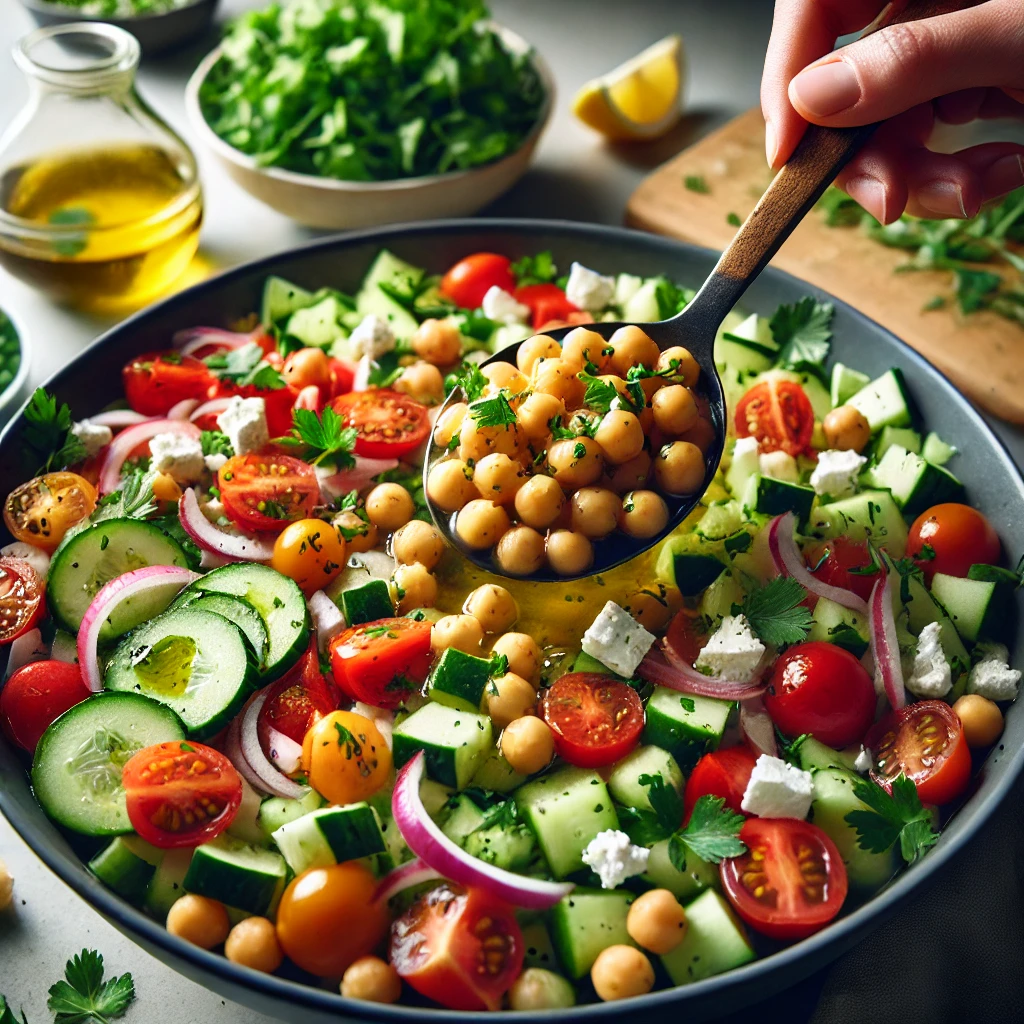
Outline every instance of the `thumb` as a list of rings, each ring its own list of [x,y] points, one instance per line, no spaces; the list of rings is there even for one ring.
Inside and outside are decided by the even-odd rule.
[[[825,56],[796,75],[789,84],[789,99],[798,113],[811,122],[837,127],[860,125],[886,119],[917,105],[951,92],[976,87],[1024,88],[1024,20],[1018,0],[990,0],[968,10],[901,24],[892,25]]]

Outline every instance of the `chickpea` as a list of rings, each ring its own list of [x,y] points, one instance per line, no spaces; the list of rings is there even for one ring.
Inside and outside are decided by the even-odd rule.
[[[281,373],[286,383],[297,391],[308,386],[329,387],[331,381],[329,360],[325,352],[317,347],[306,347],[290,354],[285,360]]]
[[[490,382],[491,388],[495,393],[501,389],[505,389],[512,394],[517,394],[525,390],[529,383],[528,378],[518,370],[514,364],[507,362],[495,362],[481,367],[481,373]]]
[[[437,405],[444,401],[445,394],[443,377],[439,369],[431,363],[421,360],[405,368],[393,386],[396,391],[403,393],[428,406]]]
[[[656,343],[637,325],[628,325],[620,328],[611,336],[608,343],[613,350],[611,358],[611,370],[624,378],[632,367],[639,366],[654,368],[659,358],[660,352]]]
[[[424,321],[413,334],[411,340],[412,348],[419,357],[436,366],[447,366],[457,361],[461,355],[462,349],[461,335],[457,327],[449,321],[430,318]]]
[[[600,477],[604,461],[601,448],[596,440],[587,437],[555,441],[548,450],[548,465],[552,476],[565,490],[573,490],[593,484]]]
[[[668,510],[664,499],[654,491],[646,490],[637,490],[628,493],[623,499],[619,520],[620,527],[627,535],[640,539],[646,539],[656,536],[664,530],[668,521]]]
[[[417,562],[409,564],[399,565],[393,576],[398,595],[396,606],[397,614],[404,615],[416,608],[430,608],[436,603],[438,591],[437,579],[425,566]]]
[[[516,493],[514,503],[516,513],[523,523],[537,529],[545,529],[556,521],[562,511],[565,501],[565,496],[557,481],[551,477],[538,475],[528,479]]]
[[[464,420],[460,428],[459,456],[464,462],[476,464],[489,454],[500,453],[517,459],[525,447],[525,435],[517,423],[500,426],[479,426],[471,412]]]
[[[371,522],[380,529],[395,530],[409,522],[415,512],[415,504],[409,492],[402,485],[395,483],[382,483],[375,486],[367,495],[365,504],[366,512]]]
[[[568,410],[574,409],[582,404],[585,391],[584,383],[576,377],[575,372],[560,359],[546,359],[535,365],[532,375],[534,391],[549,394],[561,400]]]
[[[649,479],[652,463],[651,455],[644,449],[635,458],[615,467],[609,467],[603,482],[610,489],[620,494],[639,488],[644,488]]]
[[[512,504],[516,494],[527,478],[525,470],[520,463],[499,452],[496,452],[486,456],[478,462],[473,471],[473,483],[481,497],[502,505]]]
[[[542,653],[536,641],[528,634],[517,632],[510,632],[498,637],[493,646],[493,653],[507,657],[509,670],[534,684],[538,681],[542,662]]]
[[[458,459],[447,459],[434,465],[428,474],[426,491],[431,501],[447,513],[461,510],[468,502],[477,497],[478,492],[472,480],[472,472],[466,463]]]
[[[609,342],[595,331],[585,327],[578,327],[571,331],[562,339],[561,356],[564,363],[576,373],[583,370],[588,362],[598,367],[598,372],[607,369],[611,358],[604,351],[611,347]]]
[[[515,525],[501,537],[496,547],[497,562],[504,572],[510,575],[523,577],[528,576],[537,571],[544,565],[546,559],[545,542],[544,536],[532,527],[524,525]]]
[[[444,541],[440,533],[433,524],[414,519],[402,526],[394,535],[392,544],[394,557],[401,564],[421,563],[426,569],[433,569],[441,559],[444,549]]]
[[[628,910],[626,926],[629,936],[641,947],[659,955],[666,954],[678,946],[685,936],[688,925],[684,910],[674,895],[666,889],[653,889],[644,893],[635,900]]]
[[[702,488],[706,472],[703,453],[697,446],[685,441],[674,441],[662,446],[654,463],[655,477],[660,489],[669,494],[679,495],[697,493]]]
[[[265,917],[251,917],[242,920],[232,928],[225,942],[225,956],[231,961],[267,973],[272,973],[280,967],[284,957],[278,941],[274,924]]]
[[[0,914],[4,911],[11,905],[12,901],[14,882],[13,877],[4,861],[0,859]]]
[[[672,346],[659,354],[656,365],[656,371],[661,372],[671,369],[675,372],[670,379],[675,380],[689,388],[695,387],[700,377],[700,365],[689,350],[680,346]]]
[[[640,419],[632,412],[612,409],[601,420],[594,437],[609,463],[617,465],[627,462],[636,457],[643,450],[645,437]]]
[[[642,995],[651,990],[655,981],[654,971],[647,957],[639,950],[627,945],[621,944],[608,947],[601,951],[591,969],[591,979],[597,994],[605,1002]]]
[[[223,943],[228,936],[231,927],[227,912],[223,904],[218,901],[195,894],[186,894],[175,901],[168,912],[166,926],[168,932],[204,949],[211,949]]]
[[[346,510],[333,517],[331,524],[341,530],[346,542],[346,548],[349,553],[360,553],[376,547],[379,541],[379,532],[377,526],[365,520],[353,510]]]
[[[669,436],[682,434],[695,425],[699,417],[697,406],[692,391],[681,385],[668,385],[656,392],[651,401],[654,423],[662,431]]]
[[[392,965],[378,957],[367,955],[355,960],[345,971],[340,986],[341,995],[348,998],[387,1004],[397,1002],[402,993],[402,983],[397,971]]]
[[[572,529],[591,539],[600,539],[608,535],[615,529],[622,502],[616,493],[606,488],[592,486],[579,489],[570,500]]]
[[[516,357],[517,366],[522,373],[530,375],[539,361],[546,359],[561,359],[562,349],[558,342],[547,335],[535,335],[523,342],[518,349]]]
[[[590,540],[584,534],[574,531],[559,529],[551,532],[547,539],[547,553],[548,561],[553,570],[560,575],[577,575],[582,573],[593,563],[593,547]]]
[[[433,435],[434,443],[442,447],[446,447],[454,436],[458,434],[468,410],[468,405],[463,402],[458,402],[446,409],[438,418],[436,422]]]
[[[517,415],[520,425],[529,441],[537,443],[546,441],[551,432],[549,424],[554,417],[563,418],[566,414],[564,403],[553,395],[539,392],[534,392],[526,398],[517,411]]]
[[[646,589],[639,591],[628,598],[628,602],[623,607],[639,623],[650,632],[662,633],[677,609],[678,611],[679,597],[678,592],[672,591],[678,596],[675,602],[670,601],[668,588],[663,584],[656,584],[658,591]]]
[[[463,614],[452,614],[443,617],[433,624],[431,631],[431,646],[436,655],[446,649],[453,648],[471,654],[479,654],[483,638],[483,629],[479,621],[474,616]]]
[[[953,709],[960,718],[966,743],[971,749],[984,748],[992,745],[1003,731],[1003,714],[996,703],[978,694],[965,694],[954,703]]]
[[[630,404],[633,404],[633,397],[630,393],[627,386],[627,382],[624,378],[614,374],[602,374],[598,376],[602,382],[612,385],[623,399]]]
[[[494,724],[500,728],[504,728],[514,721],[532,712],[536,708],[537,694],[530,682],[514,673],[510,672],[490,681],[485,690],[486,709]]]
[[[693,444],[700,449],[705,455],[709,449],[715,442],[717,438],[717,433],[712,423],[707,418],[699,418],[691,429],[681,435],[678,439]]]
[[[514,599],[509,591],[500,585],[492,584],[483,584],[470,593],[465,602],[463,611],[477,618],[486,633],[504,633],[511,627],[518,617],[519,612]]]
[[[500,751],[514,771],[521,774],[530,775],[543,770],[551,761],[554,755],[554,740],[550,729],[544,721],[536,716],[529,715],[514,720],[504,728],[500,738]]]
[[[646,400],[647,406],[650,406],[654,395],[668,384],[667,378],[658,376],[643,377],[639,381],[640,387]],[[653,413],[651,419],[653,424]]]
[[[543,968],[529,967],[524,970],[513,984],[509,992],[509,1006],[512,1011],[531,1011],[567,1008],[576,1004],[575,988],[567,979],[552,971]]]
[[[855,407],[848,405],[842,405],[830,411],[824,418],[823,427],[829,447],[838,450],[852,450],[859,453],[864,449],[870,440],[871,432],[870,426],[864,415]]]
[[[481,550],[493,547],[510,527],[510,520],[504,508],[487,499],[475,499],[468,502],[457,514],[455,529],[458,536],[471,548]]]

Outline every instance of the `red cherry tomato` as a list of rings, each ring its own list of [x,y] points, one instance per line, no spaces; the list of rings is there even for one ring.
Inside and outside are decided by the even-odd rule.
[[[693,666],[708,637],[701,627],[702,621],[698,611],[684,608],[675,615],[669,625],[666,635],[666,640],[680,657]]]
[[[123,766],[122,782],[126,795],[128,817],[141,838],[160,848],[194,847],[218,835],[230,825],[241,803],[242,781],[232,764],[225,756],[212,748],[196,742],[175,740],[154,745],[137,751]]]
[[[429,436],[430,424],[427,408],[406,395],[387,389],[373,389],[365,391],[348,393],[332,400],[331,405],[348,426],[354,427],[357,432],[355,453],[368,458],[398,458],[416,449]]]
[[[391,926],[390,961],[404,981],[422,995],[450,1009],[471,1011],[500,1009],[503,996],[522,971],[525,943],[513,910],[477,887],[467,890],[447,882],[424,894]]]
[[[84,682],[78,665],[54,660],[42,660],[24,665],[14,672],[0,691],[0,725],[7,736],[26,751],[33,752],[41,736],[55,719],[91,694]]]
[[[146,416],[163,416],[178,402],[188,399],[204,400],[215,378],[200,359],[171,352],[161,353],[148,353],[137,357],[123,367],[122,376],[126,398],[132,409]]]
[[[320,670],[318,652],[314,644],[286,676],[274,683],[260,711],[258,719],[258,735],[265,751],[270,750],[269,731],[272,727],[301,745],[309,728],[319,719],[337,708],[337,702],[327,681]]]
[[[45,609],[42,584],[32,566],[25,560],[3,556],[0,560],[0,646],[8,644],[35,627],[44,614]]]
[[[350,392],[354,383],[355,371],[354,366],[336,358],[330,357],[329,361],[330,379],[330,394],[331,398]]]
[[[637,692],[627,684],[598,673],[570,673],[559,678],[545,693],[539,704],[539,712],[552,731],[556,753],[571,764],[585,768],[595,768],[611,764],[628,754],[637,745],[644,723],[643,705]]]
[[[244,398],[249,397],[260,397],[264,399],[268,430],[271,438],[285,436],[292,428],[292,412],[298,392],[290,387],[275,389],[264,389],[249,385],[239,386],[231,382],[221,380],[214,383],[208,390],[208,398],[240,396]]]
[[[419,692],[428,675],[432,656],[430,641],[431,623],[404,618],[386,618],[346,629],[330,641],[331,672],[339,688],[354,699],[381,708],[396,708],[413,694]]]
[[[726,806],[739,813],[743,813],[741,803],[757,758],[745,744],[706,753],[700,758],[686,782],[684,793],[684,821],[689,819],[693,807],[701,796],[709,795],[723,798]]]
[[[841,748],[861,740],[874,718],[876,699],[873,681],[858,659],[846,650],[828,642],[814,641],[791,646],[775,663],[764,699],[765,708],[781,731],[790,736],[808,733],[829,747]]]
[[[320,501],[320,488],[313,468],[300,459],[282,455],[269,456],[251,454],[232,457],[218,472],[218,483],[227,516],[244,530],[281,532],[288,523],[311,517],[313,507]]]
[[[940,700],[925,700],[891,712],[868,732],[863,744],[873,753],[874,765],[871,774],[875,780],[888,789],[893,779],[902,772],[915,783],[922,804],[946,805],[958,798],[968,787],[971,769],[971,758],[959,718],[949,705]]]
[[[515,289],[515,280],[511,270],[511,262],[507,257],[493,253],[481,252],[466,257],[451,267],[442,280],[440,289],[443,295],[463,309],[475,309],[481,306],[484,296],[490,288],[496,286],[510,293]]]
[[[561,321],[567,323],[576,323],[581,321],[571,319],[580,313],[577,307],[569,301],[564,291],[553,284],[535,284],[517,288],[514,293],[516,300],[532,309],[532,326],[537,330],[553,321]],[[592,318],[587,313],[588,319],[584,322],[592,322]]]
[[[999,537],[989,521],[982,513],[967,505],[955,503],[944,503],[929,508],[916,519],[910,530],[907,546],[907,555],[917,561],[929,581],[936,572],[965,578],[972,564],[997,564],[1000,558],[1001,548]]]
[[[739,916],[758,932],[775,939],[792,940],[803,938],[821,929],[839,913],[848,892],[848,878],[841,856],[833,841],[819,828],[810,823],[793,819],[750,818],[744,825],[738,836],[749,847],[743,855],[721,861],[720,875],[724,892]]]
[[[841,536],[834,539],[817,543],[808,548],[805,557],[813,575],[824,583],[850,591],[868,601],[878,573],[866,575],[850,571],[870,566],[873,562],[865,542],[856,542]]]
[[[795,381],[772,379],[757,384],[745,393],[737,405],[735,416],[736,434],[740,437],[755,436],[762,451],[782,450],[795,457],[809,449],[814,422],[813,408],[802,387]]]

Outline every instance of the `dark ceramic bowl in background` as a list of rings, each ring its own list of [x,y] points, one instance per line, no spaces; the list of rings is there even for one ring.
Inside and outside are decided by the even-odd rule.
[[[131,356],[167,346],[175,330],[197,324],[224,325],[258,307],[265,276],[277,274],[311,289],[329,285],[352,291],[382,245],[407,260],[439,272],[467,253],[483,250],[519,255],[550,249],[560,266],[575,260],[606,273],[662,274],[696,287],[712,268],[718,254],[658,237],[612,228],[556,222],[466,220],[357,233],[321,241],[235,269],[177,295],[133,317],[104,335],[47,384],[81,418],[120,397],[120,368]],[[947,825],[937,846],[917,865],[899,875],[883,892],[810,938],[736,970],[684,987],[665,990],[625,1002],[581,1006],[558,1012],[559,1021],[607,1021],[641,1013],[648,1020],[703,1020],[763,999],[797,982],[861,941],[923,885],[983,827],[1024,766],[1024,703],[1008,710],[1005,733],[980,770],[970,797]],[[353,1002],[331,992],[248,970],[182,941],[112,893],[90,874],[66,838],[45,816],[32,797],[23,762],[0,737],[0,808],[34,851],[61,878],[109,920],[154,955],[201,984],[264,1013],[315,1024],[347,1018],[391,1022],[465,1024],[468,1015],[452,1011]],[[1008,553],[1024,551],[1024,482],[1009,455],[973,408],[937,370],[886,330],[843,303],[835,302],[833,357],[874,376],[895,365],[902,368],[925,423],[964,452],[951,465],[965,483],[970,500],[992,520]],[[751,288],[741,304],[746,310],[769,315],[777,305],[810,294],[826,299],[826,294],[771,268]],[[21,465],[23,419],[19,414],[0,436],[0,495],[22,482],[34,467]],[[553,1013],[515,1013],[523,1024],[548,1024]],[[1014,623],[1024,620],[1024,600],[1018,591]]]

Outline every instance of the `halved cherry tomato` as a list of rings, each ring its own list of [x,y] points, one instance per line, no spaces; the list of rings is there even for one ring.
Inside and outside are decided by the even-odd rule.
[[[340,689],[353,698],[376,707],[394,709],[419,690],[428,675],[432,656],[430,643],[431,623],[404,618],[386,618],[348,628],[332,639],[329,645],[332,675]]]
[[[153,745],[137,751],[123,766],[122,782],[126,795],[128,815],[132,825],[141,838],[160,848],[194,847],[218,835],[232,823],[241,802],[243,782],[228,758],[212,748],[196,742],[175,740]]]
[[[735,415],[736,436],[743,437],[753,436],[757,438],[761,450],[766,452],[781,450],[795,457],[809,449],[814,422],[813,408],[800,383],[783,379],[770,379],[757,384],[745,393],[737,404]]]
[[[513,910],[479,888],[466,889],[446,882],[424,894],[391,927],[390,960],[400,976],[417,992],[451,1010],[500,1010],[502,998],[522,971],[525,943]]]
[[[720,875],[724,892],[739,916],[758,932],[776,939],[791,940],[803,938],[821,929],[839,913],[848,892],[847,873],[840,854],[832,840],[818,826],[795,819],[750,818],[744,825],[738,836],[749,848],[743,855],[721,861]]]
[[[8,644],[32,629],[44,614],[43,587],[36,572],[27,561],[3,556],[0,560],[0,645]]]
[[[351,391],[355,375],[355,366],[331,356],[329,360],[330,376],[330,392],[329,397],[333,398]]]
[[[936,572],[965,578],[972,564],[997,564],[1000,558],[1001,547],[998,535],[987,518],[971,506],[957,503],[944,503],[929,508],[916,519],[910,530],[907,545],[907,555],[917,561],[929,581]]]
[[[307,519],[320,499],[320,488],[313,468],[302,460],[288,456],[251,454],[232,457],[218,472],[218,484],[227,516],[242,529],[253,531],[279,532],[291,522]]]
[[[89,696],[90,692],[83,679],[78,665],[54,660],[45,660],[28,663],[14,672],[0,691],[0,725],[7,736],[26,751],[33,752],[43,734],[52,722],[63,713]]]
[[[700,653],[706,643],[707,637],[702,627],[702,620],[698,611],[683,607],[673,618],[669,625],[665,638],[679,656],[692,666]]]
[[[743,813],[741,803],[757,758],[745,744],[706,753],[700,758],[686,782],[684,793],[684,821],[688,820],[695,804],[701,796],[709,795],[723,798],[726,806],[738,813]]]
[[[532,325],[536,331],[553,321],[576,322],[569,318],[579,313],[578,307],[571,303],[562,289],[553,284],[535,284],[520,287],[515,290],[514,294],[517,301],[529,307],[532,313]]]
[[[249,397],[260,397],[264,399],[268,430],[271,438],[285,436],[292,428],[292,412],[298,392],[289,387],[274,389],[258,388],[250,385],[239,386],[229,381],[216,381],[208,391],[208,398],[240,396],[244,398]]]
[[[269,729],[274,728],[301,745],[309,728],[320,718],[335,710],[337,702],[319,667],[319,655],[314,643],[294,668],[283,678],[274,683],[260,711],[258,721],[258,734],[264,750],[269,750]]]
[[[939,700],[924,700],[892,712],[874,726],[864,740],[865,747],[871,751],[874,761],[871,773],[875,780],[888,789],[893,779],[902,772],[915,783],[921,803],[939,805],[951,803],[966,790],[970,779],[971,757],[959,718],[949,705]]]
[[[485,252],[468,255],[452,266],[442,279],[440,289],[443,295],[464,309],[475,309],[481,306],[485,294],[492,287],[496,286],[510,293],[515,289],[515,280],[511,271],[511,262],[506,256]]]
[[[397,458],[414,450],[425,440],[431,430],[427,407],[409,397],[389,389],[373,389],[359,392],[350,392],[333,399],[330,404],[347,425],[357,430],[355,453],[368,458]]]
[[[814,576],[826,584],[848,590],[868,601],[878,573],[860,574],[850,570],[865,568],[872,564],[872,557],[868,551],[866,542],[856,542],[843,536],[830,540],[819,542],[807,549],[804,557]]]
[[[876,699],[872,678],[852,653],[831,643],[812,641],[790,647],[775,663],[764,699],[765,708],[776,725],[790,737],[808,733],[830,747],[841,748],[861,740],[874,718]]]
[[[126,365],[122,372],[123,384],[127,400],[133,410],[147,416],[163,416],[178,402],[188,399],[204,400],[215,380],[206,365],[200,359],[171,352],[155,352],[138,356]]]
[[[16,540],[31,544],[47,552],[53,552],[60,543],[68,529],[88,517],[96,507],[97,495],[95,487],[81,475],[69,472],[54,472],[37,477],[22,484],[9,494],[3,510],[4,523]]]
[[[563,675],[544,693],[538,711],[553,732],[556,754],[578,767],[595,768],[614,763],[630,752],[637,745],[644,722],[643,705],[635,689],[600,673],[579,673]]]

